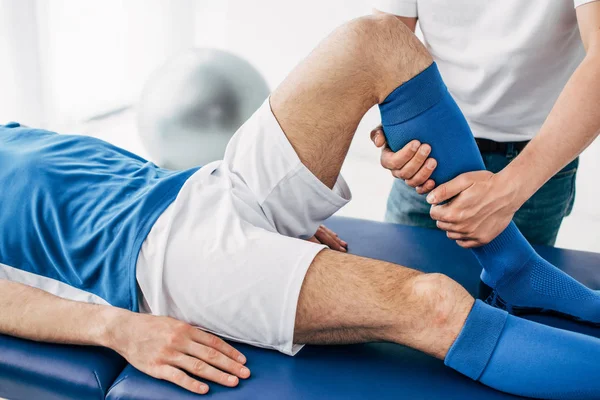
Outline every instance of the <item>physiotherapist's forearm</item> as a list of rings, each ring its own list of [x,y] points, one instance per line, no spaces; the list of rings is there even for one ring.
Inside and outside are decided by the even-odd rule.
[[[589,51],[586,57],[574,73],[566,85],[538,134],[523,151],[501,174],[516,183],[516,201],[519,206],[535,193],[545,182],[576,157],[600,134],[600,51],[594,49]]]
[[[0,333],[37,341],[86,345],[108,346],[111,334],[110,328],[121,315],[128,312],[112,307],[83,303],[67,300],[50,294],[39,289],[21,284],[0,279]]]

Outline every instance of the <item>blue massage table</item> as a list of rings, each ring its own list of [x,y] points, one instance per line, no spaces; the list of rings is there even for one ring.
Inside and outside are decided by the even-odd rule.
[[[0,396],[11,400],[32,399],[107,399],[111,400],[196,399],[208,398],[223,399],[353,399],[375,398],[382,399],[512,399],[516,398],[485,387],[445,367],[441,361],[403,346],[385,343],[341,346],[308,346],[295,357],[288,357],[275,352],[242,345],[236,345],[247,357],[253,376],[233,390],[212,384],[210,393],[204,397],[191,394],[167,382],[156,380],[139,372],[111,350],[88,347],[65,346],[37,343],[0,335]],[[389,261],[430,272],[443,272],[459,282],[475,295],[478,287],[479,267],[470,252],[457,246],[440,231],[345,218],[333,217],[326,223],[348,242],[351,253]],[[541,247],[539,253],[575,278],[594,289],[600,289],[600,254]],[[600,329],[548,316],[530,316],[531,320],[600,337]]]

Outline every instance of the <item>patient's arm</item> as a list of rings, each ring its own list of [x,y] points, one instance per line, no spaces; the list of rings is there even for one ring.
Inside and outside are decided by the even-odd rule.
[[[241,378],[248,378],[251,372],[243,365],[246,360],[242,354],[217,337],[171,318],[140,314],[114,307],[82,303],[63,299],[33,287],[0,279],[0,333],[37,341],[83,345],[93,345],[111,348],[123,356],[136,368],[156,378],[170,381],[189,390],[202,394],[208,392],[208,386],[190,377],[185,372],[228,386],[236,386]]]

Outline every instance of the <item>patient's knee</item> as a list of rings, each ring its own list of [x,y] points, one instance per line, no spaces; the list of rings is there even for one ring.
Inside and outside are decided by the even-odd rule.
[[[378,89],[386,95],[396,87],[422,71],[433,62],[432,57],[424,46],[408,27],[394,16],[387,14],[380,14],[358,18],[341,27],[342,33],[341,37],[344,42],[344,48],[352,54],[351,61],[356,64],[351,67],[356,71],[368,71],[368,75],[373,78]]]
[[[447,276],[439,273],[431,273],[417,276],[413,279],[412,286],[413,293],[422,308],[423,316],[427,324],[433,327],[443,327],[449,324],[455,324],[459,319],[463,321],[472,306],[474,300],[470,294],[459,284]]]
[[[394,16],[389,14],[379,14],[361,17],[351,21],[346,25],[346,29],[352,32],[348,37],[357,42],[364,53],[369,53],[382,61],[395,59],[399,55],[403,55],[411,59],[418,59],[431,60],[431,56],[424,46],[408,27]]]

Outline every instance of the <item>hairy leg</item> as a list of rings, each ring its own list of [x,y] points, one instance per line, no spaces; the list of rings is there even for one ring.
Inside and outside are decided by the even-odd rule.
[[[534,397],[563,399],[598,398],[600,383],[596,378],[600,372],[600,340],[523,320],[482,302],[473,300],[459,284],[440,274],[424,274],[387,263],[323,251],[313,261],[303,282],[295,318],[295,341],[310,343],[346,343],[384,340],[404,344],[443,359],[445,364],[471,378],[508,393]],[[384,127],[392,128],[398,138],[407,132],[404,124],[410,117],[396,121],[392,119],[423,114],[433,102],[443,109],[435,121],[461,123],[451,101],[439,102],[445,93],[441,78],[435,78],[436,67],[414,36],[392,17],[359,18],[336,30],[287,78],[271,97],[272,110],[302,162],[327,186],[333,188],[360,117],[373,105],[379,103],[386,109]],[[466,161],[462,167],[472,169],[476,161],[461,154]]]
[[[483,164],[468,124],[447,90],[436,67],[426,50],[408,28],[394,17],[385,15],[358,18],[337,29],[314,50],[271,95],[271,105],[274,114],[302,162],[330,189],[335,183],[359,121],[367,110],[376,104],[380,104],[383,125],[388,144],[395,152],[413,139],[432,145],[432,157],[438,160],[439,165],[432,177],[439,185],[464,172],[482,169]],[[574,319],[600,325],[600,295],[576,281],[541,258],[526,241],[512,222],[494,241],[473,251],[483,267],[482,281],[488,286],[482,296],[488,303],[513,313],[537,311],[560,313]]]
[[[553,328],[516,317],[473,298],[457,283],[442,274],[426,274],[385,262],[324,250],[313,261],[304,280],[300,294],[295,321],[294,339],[295,343],[334,344],[379,341],[389,341],[409,346],[444,360],[446,365],[473,379],[496,389],[517,395],[548,399],[597,399],[600,394],[599,374],[600,340],[593,337]]]
[[[296,343],[330,344],[353,343],[375,341],[388,341],[406,345],[443,359],[459,333],[475,301],[463,287],[446,276],[439,274],[425,274],[418,271],[385,262],[332,251],[324,250],[315,258],[305,278],[300,295],[296,316],[295,339]]]
[[[270,100],[273,113],[303,163],[324,183],[331,188],[335,183],[357,127],[364,114],[373,106],[383,101],[394,89],[426,68],[433,62],[431,56],[410,30],[394,17],[385,15],[363,17],[353,20],[334,31],[301,63],[296,67],[273,93]]]

